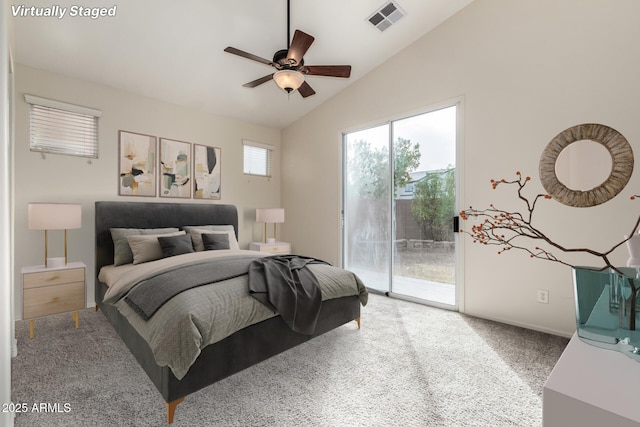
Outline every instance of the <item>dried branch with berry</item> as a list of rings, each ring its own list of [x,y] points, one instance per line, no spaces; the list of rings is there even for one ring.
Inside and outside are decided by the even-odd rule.
[[[479,210],[471,207],[460,212],[460,217],[464,220],[477,223],[471,226],[471,231],[460,230],[473,238],[473,242],[483,245],[499,247],[498,254],[513,250],[520,250],[528,253],[530,257],[556,262],[574,268],[575,266],[555,255],[554,249],[565,254],[576,253],[581,253],[590,255],[600,259],[604,265],[600,268],[595,268],[599,271],[610,269],[624,276],[622,272],[611,263],[610,256],[614,251],[624,244],[637,232],[640,225],[640,216],[636,221],[628,236],[605,251],[599,251],[587,248],[574,248],[563,245],[553,240],[535,225],[533,221],[536,207],[541,200],[553,199],[549,194],[538,194],[531,199],[522,192],[531,178],[522,176],[520,172],[516,172],[516,179],[509,181],[503,179],[490,181],[494,190],[502,185],[516,186],[518,197],[526,207],[522,212],[513,212],[504,210],[490,204],[488,208]],[[636,287],[633,279],[629,278],[628,282],[632,291],[630,306],[635,308],[635,300],[639,297],[640,287]],[[629,329],[635,330],[635,316],[631,316]],[[632,201],[639,196],[631,196]]]

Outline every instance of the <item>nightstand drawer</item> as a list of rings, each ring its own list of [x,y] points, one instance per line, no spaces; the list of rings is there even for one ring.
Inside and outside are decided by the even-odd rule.
[[[59,313],[84,309],[85,303],[85,286],[84,277],[82,277],[82,281],[48,286],[29,289],[24,289],[24,295],[23,319],[27,319]]]
[[[251,242],[250,245],[250,250],[265,252],[273,254],[287,254],[291,253],[291,244],[286,242],[265,243],[261,242]]]
[[[281,254],[288,254],[290,250],[290,245],[286,244],[282,245],[275,244],[273,245],[266,245],[262,246],[261,251],[266,252]]]
[[[73,268],[75,269],[56,270],[33,273],[25,273],[23,279],[23,285],[26,292],[27,289],[51,286],[73,282],[84,282],[85,278],[85,268]]]

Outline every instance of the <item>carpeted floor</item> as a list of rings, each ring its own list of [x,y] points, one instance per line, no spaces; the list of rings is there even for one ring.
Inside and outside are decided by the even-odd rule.
[[[493,426],[541,426],[541,388],[567,343],[567,339],[475,318],[377,295],[371,295],[369,305],[363,308],[361,331],[353,322],[188,396],[177,408],[174,426]],[[18,355],[12,363],[13,403],[26,403],[29,411],[16,415],[15,426],[160,426],[166,424],[164,400],[101,313],[88,309],[80,312],[80,329],[74,329],[70,313],[36,320],[34,340],[28,338],[28,321],[17,322]],[[34,412],[33,404],[43,403],[62,412]]]

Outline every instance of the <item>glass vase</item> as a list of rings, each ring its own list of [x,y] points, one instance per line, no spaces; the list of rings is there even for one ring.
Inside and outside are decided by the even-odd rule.
[[[622,352],[626,355],[640,361],[640,287],[640,269],[624,267],[614,269],[599,270],[588,267],[577,267],[573,269],[574,287],[574,293],[576,306],[577,332],[581,340],[596,346]]]

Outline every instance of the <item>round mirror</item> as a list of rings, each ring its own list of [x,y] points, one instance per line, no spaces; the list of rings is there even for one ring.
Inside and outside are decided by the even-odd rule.
[[[610,175],[612,170],[613,160],[608,150],[601,144],[592,140],[581,140],[573,143],[564,148],[560,153],[555,164],[555,172],[558,180],[571,190],[587,191],[597,187],[605,182]]]
[[[544,188],[554,199],[568,206],[587,207],[601,204],[616,196],[627,184],[632,174],[634,162],[633,153],[630,145],[624,136],[612,128],[598,124],[582,124],[567,129],[556,136],[547,146],[542,154],[539,165],[540,178]],[[594,163],[606,162],[609,158],[612,165],[608,168],[609,173],[605,180],[593,187],[586,190],[570,188],[571,178],[561,178],[556,174],[556,169],[566,169],[561,165],[556,167],[558,159],[563,151],[571,145],[582,140],[594,141],[609,152]],[[576,162],[582,162],[582,157],[576,157],[569,152],[568,156],[577,158]],[[589,187],[581,180],[579,187]],[[585,174],[591,173],[587,167]],[[597,182],[600,178],[594,178]]]

